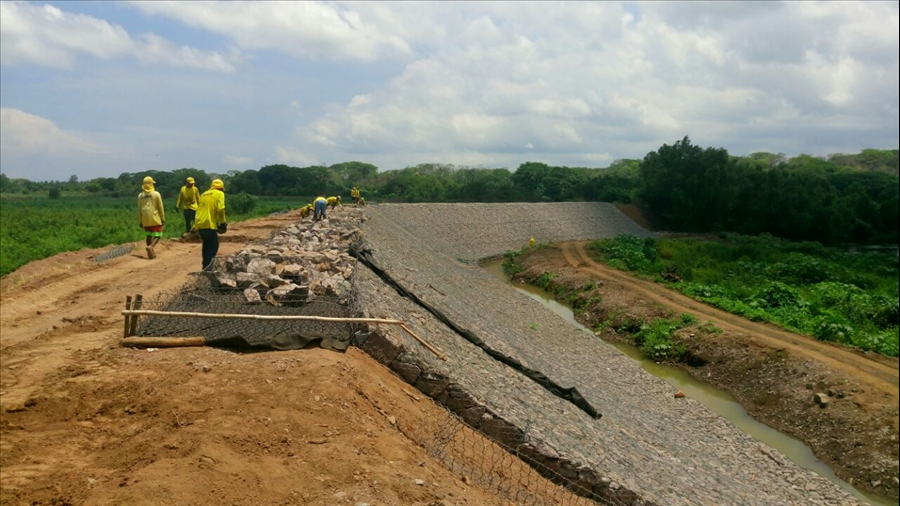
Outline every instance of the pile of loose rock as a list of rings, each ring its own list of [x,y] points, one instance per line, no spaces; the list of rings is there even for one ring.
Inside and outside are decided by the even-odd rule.
[[[223,290],[241,290],[244,298],[248,303],[294,306],[305,305],[320,296],[334,297],[346,304],[351,288],[349,280],[353,272],[355,261],[348,253],[349,245],[359,237],[359,224],[366,219],[361,210],[346,208],[333,213],[331,217],[318,222],[303,221],[276,232],[262,242],[248,245],[218,265],[214,275],[216,285]]]

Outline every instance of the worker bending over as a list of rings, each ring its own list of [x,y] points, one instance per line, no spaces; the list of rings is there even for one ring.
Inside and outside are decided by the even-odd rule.
[[[313,201],[314,209],[314,220],[319,221],[326,217],[327,200],[324,196],[320,196]]]
[[[219,247],[218,233],[227,233],[227,224],[225,214],[225,202],[224,185],[221,179],[212,180],[210,189],[202,194],[199,199],[195,225],[202,241],[202,266],[204,270],[210,265],[217,254]]]
[[[302,220],[309,216],[313,211],[313,204],[308,204],[300,208],[300,214],[301,220]]]
[[[326,199],[327,205],[331,207],[333,209],[338,206],[343,207],[341,203],[341,197],[339,196],[335,196],[333,197],[329,197]]]
[[[153,260],[156,256],[154,249],[162,236],[165,219],[164,207],[160,193],[154,189],[155,182],[152,177],[148,176],[143,179],[142,188],[143,191],[138,195],[139,225],[146,231],[146,249],[148,257]]]
[[[187,177],[185,185],[181,188],[176,204],[176,210],[183,209],[185,224],[185,233],[191,233],[196,216],[196,212],[200,196],[199,190],[195,185],[195,181],[193,177]]]

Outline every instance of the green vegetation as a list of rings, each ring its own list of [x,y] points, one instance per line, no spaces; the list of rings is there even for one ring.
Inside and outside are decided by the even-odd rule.
[[[676,361],[682,361],[687,351],[687,346],[672,341],[672,335],[675,331],[697,323],[696,317],[683,312],[678,318],[661,318],[642,325],[639,331],[633,334],[634,344],[647,356],[657,361],[671,360]]]
[[[48,257],[61,252],[130,242],[143,239],[144,235],[137,223],[136,192],[134,197],[120,198],[91,196],[51,198],[44,196],[16,197],[5,195],[0,198],[0,275],[6,275],[28,262]],[[296,199],[261,198],[237,195],[228,195],[226,202],[228,220],[233,222],[267,215],[276,211],[305,204],[308,199]],[[174,208],[174,199],[166,199],[167,220],[165,237],[178,237],[183,231],[183,215]]]
[[[898,356],[898,252],[849,252],[812,242],[791,242],[767,235],[751,236],[722,233],[718,239],[681,238],[661,239],[642,239],[627,235],[596,241],[590,246],[603,261],[614,267],[654,278],[687,295],[755,321],[769,321],[790,330],[812,335],[821,340],[838,342],[891,356]]]

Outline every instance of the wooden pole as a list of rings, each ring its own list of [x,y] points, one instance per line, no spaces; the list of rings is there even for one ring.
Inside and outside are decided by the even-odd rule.
[[[204,337],[129,337],[122,340],[122,345],[126,347],[141,348],[156,348],[179,347],[206,346]]]
[[[397,320],[373,318],[346,318],[326,317],[307,315],[266,315],[244,314],[212,313],[184,312],[145,310],[134,309],[129,311],[123,311],[121,314],[135,316],[139,315],[148,316],[163,316],[193,318],[245,319],[262,320],[305,320],[344,323],[366,323],[399,325],[403,325],[403,321]]]
[[[426,341],[415,333],[408,327],[404,324],[400,324],[401,328],[411,335],[416,340],[440,359],[444,361],[448,360],[447,355]]]
[[[125,314],[124,333],[123,337],[128,339],[130,331],[130,316]],[[132,299],[132,295],[126,295],[125,310],[127,311],[131,310]]]
[[[136,334],[138,321],[137,315],[131,315],[130,330],[129,336],[133,336]],[[135,296],[135,298],[133,305],[133,310],[140,310],[142,303],[142,295],[139,294]]]

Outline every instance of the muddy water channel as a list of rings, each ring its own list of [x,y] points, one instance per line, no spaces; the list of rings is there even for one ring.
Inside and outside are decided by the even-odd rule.
[[[693,378],[689,373],[677,367],[657,363],[644,357],[639,350],[629,344],[616,342],[607,342],[629,357],[638,362],[644,370],[683,391],[687,397],[695,399],[711,411],[727,419],[736,427],[756,439],[777,450],[799,466],[812,471],[834,482],[862,501],[875,505],[899,505],[897,500],[863,492],[837,477],[830,467],[817,459],[809,447],[799,440],[754,420],[734,398],[725,392]],[[502,259],[482,263],[481,267],[494,276],[510,284],[517,290],[542,304],[583,331],[593,336],[593,332],[575,319],[572,309],[554,300],[551,294],[535,286],[510,282],[503,272]]]

